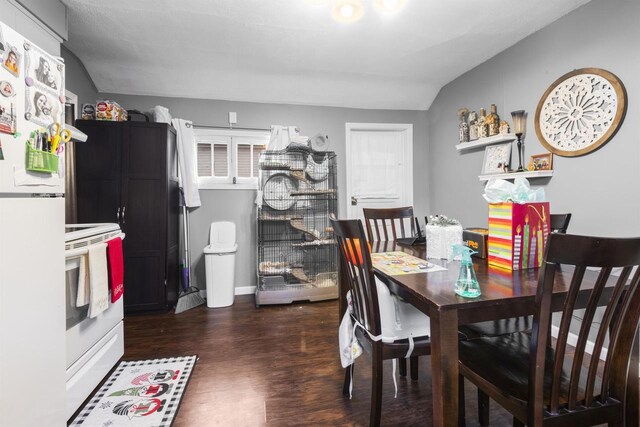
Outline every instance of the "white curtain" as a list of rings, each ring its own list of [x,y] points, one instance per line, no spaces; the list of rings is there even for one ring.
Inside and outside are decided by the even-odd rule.
[[[186,206],[192,208],[201,206],[200,196],[199,195],[196,162],[197,155],[192,122],[181,119],[173,119],[172,124],[177,132],[177,144],[180,185],[183,188],[184,192]]]

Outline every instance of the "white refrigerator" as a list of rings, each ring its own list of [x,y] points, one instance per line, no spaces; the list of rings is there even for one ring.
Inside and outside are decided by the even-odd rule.
[[[64,64],[27,40],[13,29],[0,21],[0,426],[66,426],[65,407],[65,348],[64,169],[62,148],[42,144],[42,138],[37,138],[37,132],[56,132],[48,127],[55,123],[64,124]]]

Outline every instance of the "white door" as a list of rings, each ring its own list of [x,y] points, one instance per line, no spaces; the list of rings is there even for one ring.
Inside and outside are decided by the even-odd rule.
[[[376,124],[346,123],[346,175],[347,181],[346,202],[348,218],[363,219],[362,208],[389,208],[413,205],[412,136],[412,124]]]

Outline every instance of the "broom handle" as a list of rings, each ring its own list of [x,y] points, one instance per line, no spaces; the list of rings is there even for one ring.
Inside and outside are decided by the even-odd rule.
[[[190,266],[191,264],[189,248],[189,214],[184,195],[184,191],[181,187],[179,190],[181,197],[183,223],[184,243],[184,254],[187,272],[189,283],[184,283],[187,288],[190,286],[191,277],[190,276]]]

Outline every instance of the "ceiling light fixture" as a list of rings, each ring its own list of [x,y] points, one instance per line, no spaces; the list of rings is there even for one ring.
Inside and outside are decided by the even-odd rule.
[[[364,7],[360,0],[338,0],[334,2],[332,10],[332,18],[338,22],[345,23],[351,23],[355,22],[359,20],[363,17],[364,13]]]

